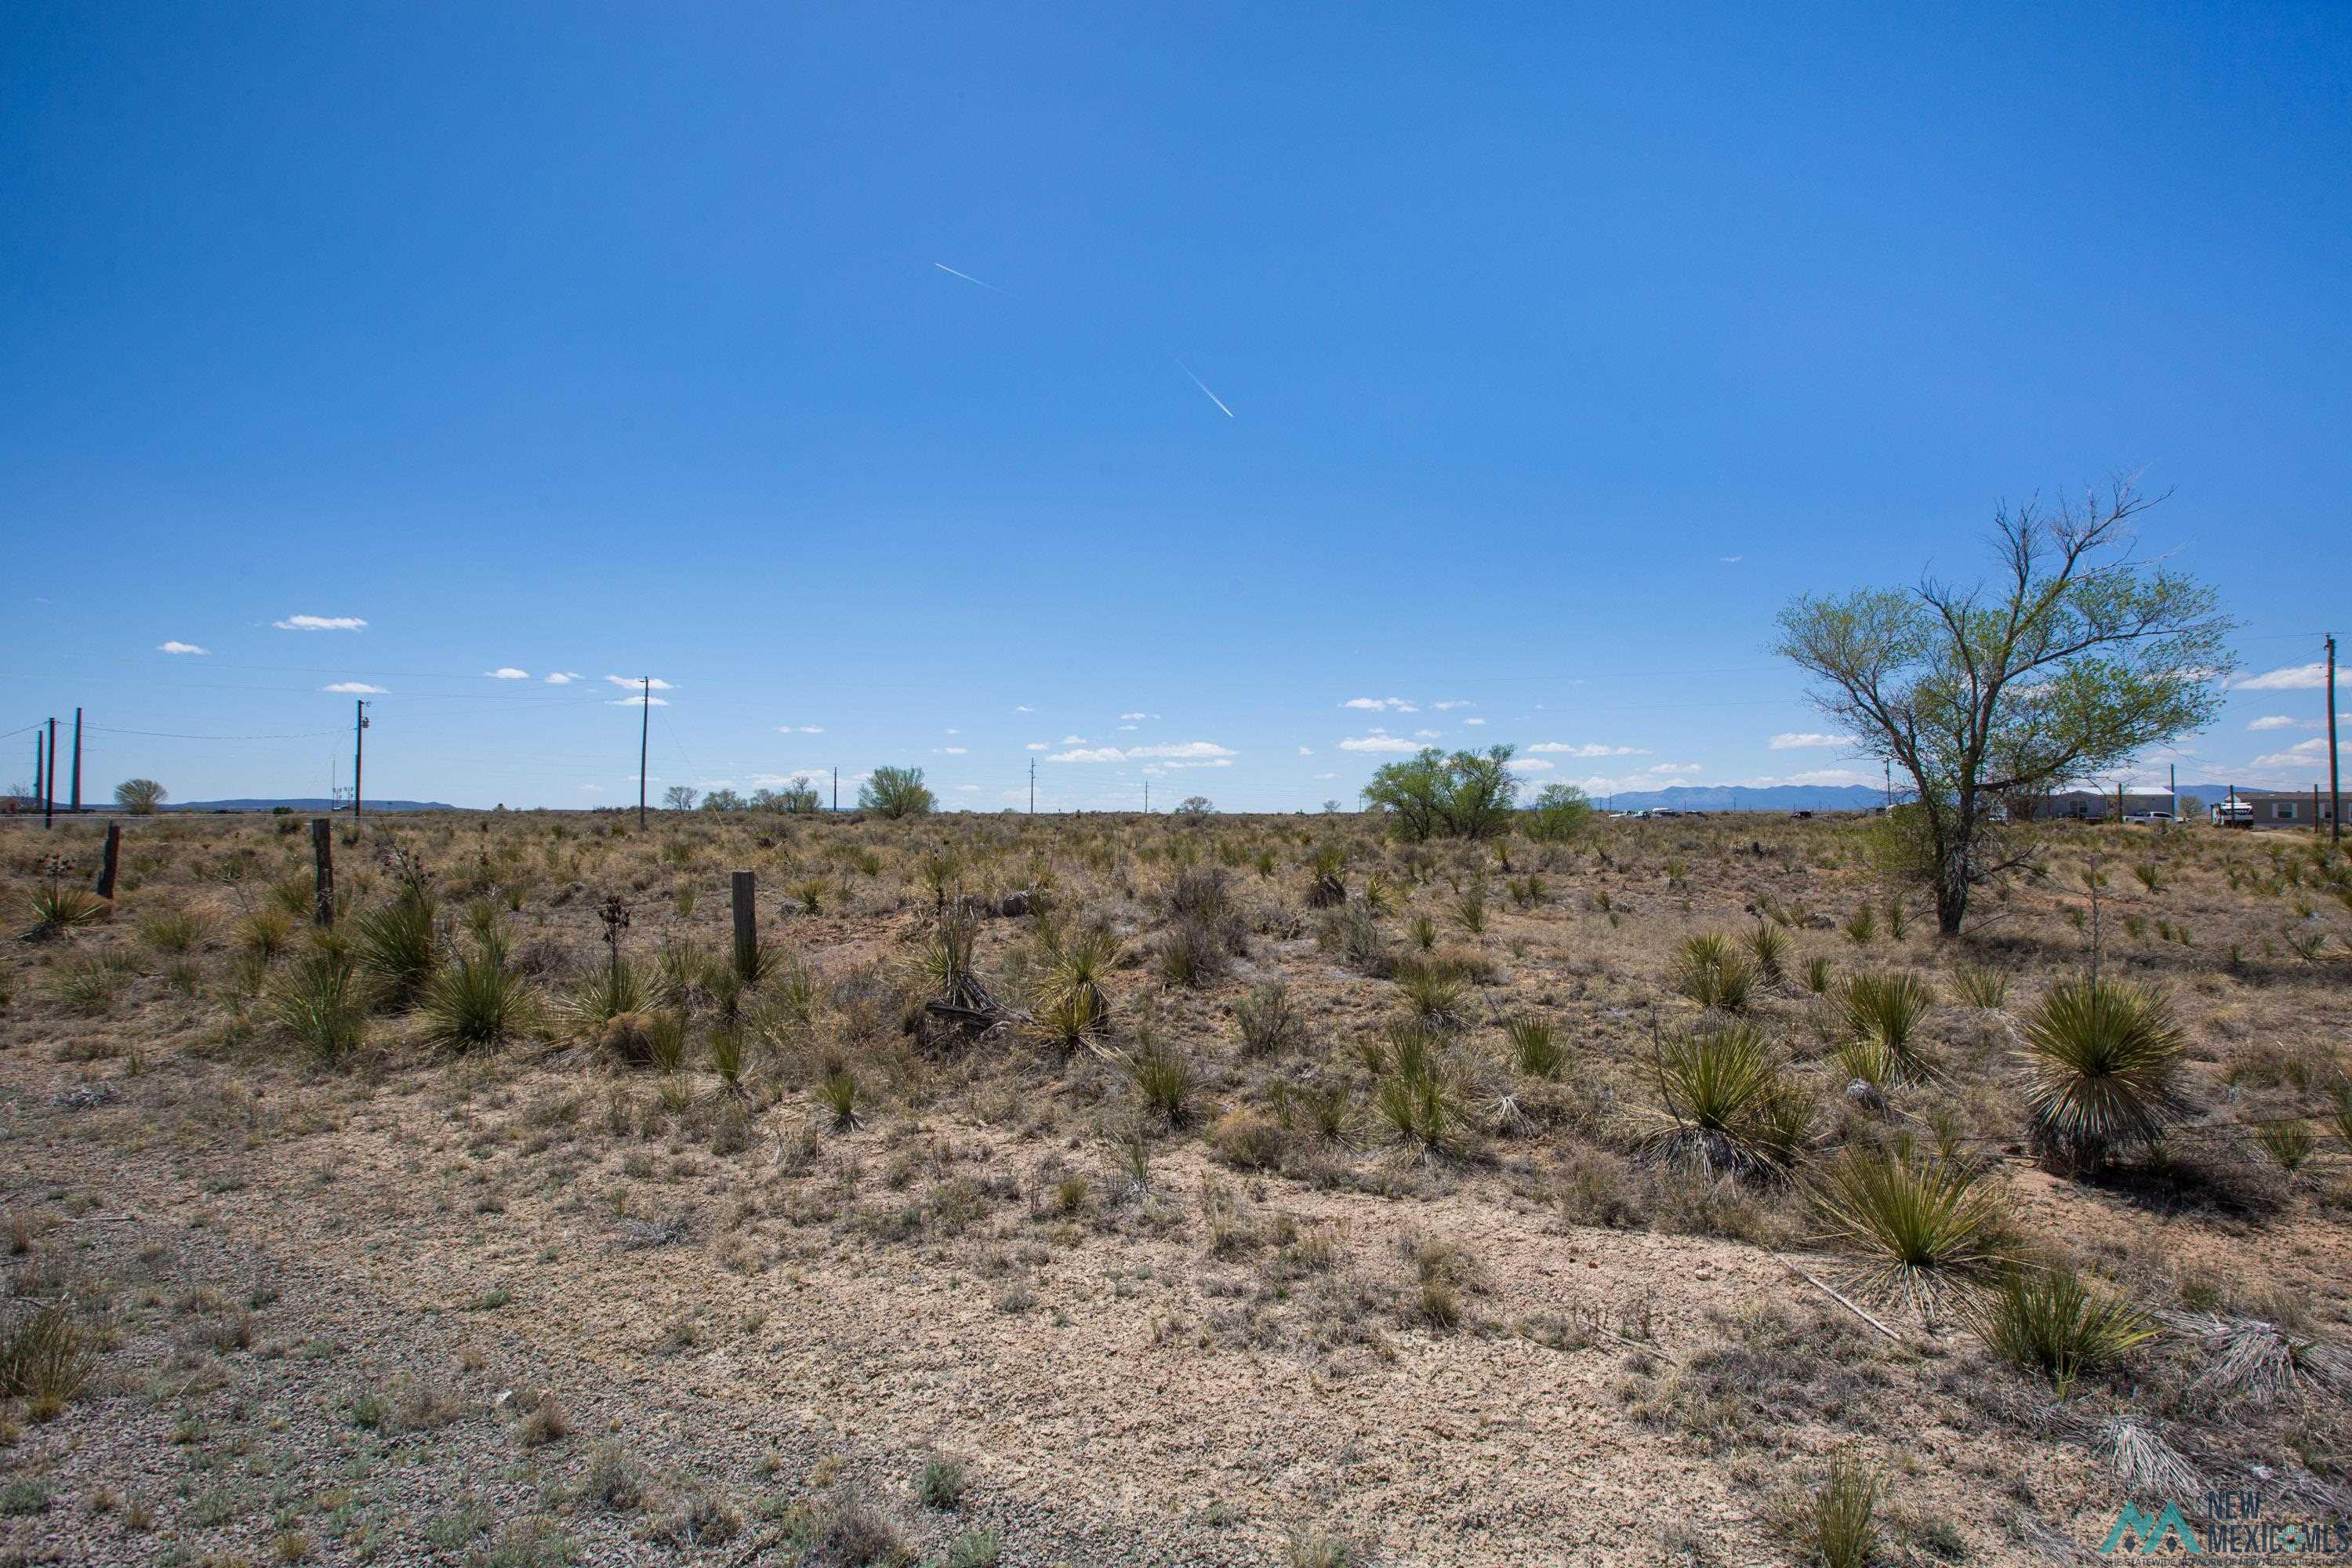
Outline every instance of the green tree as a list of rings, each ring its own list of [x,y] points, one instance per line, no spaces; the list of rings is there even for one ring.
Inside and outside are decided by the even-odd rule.
[[[722,787],[709,791],[703,797],[700,809],[712,813],[729,813],[741,810],[745,804],[741,796],[731,788]]]
[[[1508,831],[1519,781],[1508,766],[1516,748],[1498,744],[1484,752],[1459,751],[1449,755],[1435,748],[1426,748],[1411,759],[1382,765],[1360,793],[1368,805],[1391,814],[1399,836],[1415,841],[1436,837],[1486,838]]]
[[[669,786],[663,795],[663,805],[667,809],[679,812],[690,811],[694,808],[698,794],[694,787],[681,784]]]
[[[858,805],[860,810],[891,819],[929,814],[934,808],[935,797],[924,784],[922,769],[885,766],[877,767],[859,787]]]
[[[1204,795],[1195,795],[1184,798],[1175,808],[1176,814],[1190,816],[1208,816],[1214,809],[1212,802]]]
[[[114,793],[117,805],[132,815],[152,815],[168,797],[168,791],[159,782],[143,778],[135,778],[120,783]]]
[[[1545,786],[1531,805],[1524,827],[1528,837],[1542,842],[1565,843],[1573,840],[1588,828],[1593,814],[1592,804],[1581,790],[1573,785],[1557,782]]]
[[[1811,700],[1854,738],[1857,751],[1897,768],[1916,787],[1917,808],[1889,826],[1915,839],[1902,855],[1933,889],[1940,931],[1959,931],[1972,888],[2016,866],[2027,848],[2019,804],[2070,782],[2109,771],[2210,722],[2221,703],[2221,680],[2234,665],[2222,642],[2232,627],[2211,590],[2168,568],[2131,558],[2132,520],[2156,502],[2125,479],[2081,502],[2001,508],[1994,517],[1995,578],[1963,587],[1928,577],[1911,589],[1865,589],[1837,597],[1801,596],[1781,611],[1776,649],[1812,677]]]

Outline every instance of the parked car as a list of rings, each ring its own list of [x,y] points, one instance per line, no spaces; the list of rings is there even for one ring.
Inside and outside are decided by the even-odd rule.
[[[2173,814],[2166,811],[2149,811],[2126,814],[2124,819],[2127,824],[2169,824],[2175,820]]]

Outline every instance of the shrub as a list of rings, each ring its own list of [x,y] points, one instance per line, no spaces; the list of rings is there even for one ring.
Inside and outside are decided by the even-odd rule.
[[[1589,826],[1594,811],[1591,803],[1580,789],[1570,784],[1556,783],[1545,786],[1526,813],[1523,828],[1528,837],[1542,843],[1565,844],[1581,836]]]
[[[1870,1259],[1862,1271],[1858,1288],[1926,1310],[1934,1310],[1949,1286],[1985,1280],[2007,1262],[2010,1246],[2000,1196],[1980,1185],[1977,1170],[1953,1160],[1852,1147],[1822,1175],[1812,1194],[1823,1241],[1858,1250]]]
[[[1398,1141],[1433,1154],[1457,1152],[1467,1137],[1467,1110],[1461,1089],[1449,1068],[1433,1055],[1420,1062],[1403,1062],[1381,1079],[1374,1093],[1373,1111]]]
[[[1466,1022],[1465,981],[1454,972],[1443,964],[1424,960],[1400,966],[1395,976],[1414,1017],[1433,1027],[1454,1027]]]
[[[1747,937],[1748,953],[1757,973],[1764,984],[1777,988],[1787,984],[1790,942],[1785,931],[1777,926],[1759,921]]]
[[[2056,984],[2023,1025],[2031,1139],[2042,1153],[2081,1170],[2101,1167],[2117,1146],[2154,1142],[2186,1107],[2175,1085],[2184,1038],[2160,994],[2127,984],[2095,978]]]
[[[1281,1127],[1271,1119],[1255,1110],[1240,1109],[1224,1113],[1211,1128],[1207,1137],[1219,1156],[1238,1169],[1252,1171],[1274,1170],[1282,1165],[1287,1140]]]
[[[1811,1132],[1812,1109],[1780,1068],[1760,1029],[1749,1023],[1740,1022],[1678,1036],[1660,1049],[1655,1066],[1665,1100],[1663,1123],[1644,1140],[1653,1152],[1710,1174],[1775,1175],[1788,1171]]]
[[[134,778],[119,784],[114,792],[114,799],[124,811],[136,816],[152,815],[168,797],[168,791],[160,784],[151,779]]]
[[[1300,1047],[1305,1037],[1304,1021],[1285,984],[1276,980],[1253,986],[1247,996],[1235,1004],[1235,1015],[1246,1052],[1251,1055],[1268,1055]]]
[[[961,1502],[968,1487],[964,1466],[955,1459],[934,1455],[927,1460],[918,1479],[917,1492],[924,1506],[942,1510],[955,1509]]]
[[[121,954],[109,952],[79,956],[60,965],[50,984],[51,994],[58,1002],[79,1012],[96,1016],[110,1011],[123,986],[133,977],[133,969]]]
[[[27,1400],[36,1419],[46,1419],[58,1413],[87,1384],[94,1364],[90,1342],[65,1306],[49,1304],[21,1317],[0,1336],[0,1394]]]
[[[1798,1515],[1794,1533],[1808,1560],[1822,1568],[1866,1568],[1875,1552],[1879,1531],[1874,1510],[1885,1484],[1879,1472],[1848,1455],[1834,1459]]]
[[[436,904],[431,893],[412,885],[386,903],[362,910],[352,921],[360,964],[370,975],[381,1005],[396,1008],[408,1006],[420,995],[438,960]]]
[[[196,918],[184,910],[152,916],[140,923],[139,933],[142,941],[160,952],[176,954],[185,953],[194,943],[200,932]]]
[[[2063,1401],[2080,1374],[2112,1365],[2158,1332],[2154,1320],[2120,1299],[2094,1297],[2069,1268],[2009,1269],[1993,1287],[1975,1298],[1962,1298],[1961,1315],[1996,1354],[2028,1372],[2048,1378]]]
[[[857,800],[859,810],[894,820],[930,814],[936,802],[933,795],[924,784],[922,769],[885,766],[877,767],[861,785]]]
[[[1115,936],[1101,928],[1090,928],[1072,936],[1047,928],[1045,943],[1048,969],[1039,987],[1034,1014],[1037,1025],[1046,1037],[1068,1050],[1106,1028],[1110,1012],[1101,982],[1118,958],[1118,947]]]
[[[2300,1118],[2257,1122],[2252,1129],[2255,1142],[2282,1170],[2292,1173],[2301,1168],[2316,1150],[2316,1137],[2309,1122]]]
[[[526,979],[506,964],[502,952],[486,946],[462,956],[457,963],[436,970],[426,984],[418,1009],[425,1022],[419,1036],[427,1043],[445,1049],[467,1052],[495,1048],[529,1031],[539,1019],[538,999]]]
[[[602,1037],[609,1034],[608,1026],[620,1019],[638,1020],[650,1005],[650,989],[638,968],[625,957],[596,967],[572,993],[564,1005],[562,1017],[576,1037]]]
[[[277,1028],[303,1046],[317,1061],[330,1066],[345,1058],[362,1043],[369,1011],[352,951],[339,944],[320,943],[297,959],[271,990],[268,1015]]]
[[[53,875],[36,884],[29,899],[35,923],[25,933],[29,940],[43,940],[105,918],[110,906],[90,891],[66,882],[60,875]]]
[[[1213,927],[1198,919],[1181,919],[1162,936],[1159,951],[1160,973],[1171,984],[1191,987],[1212,984],[1223,976],[1229,962],[1225,941]]]
[[[1318,945],[1338,954],[1341,961],[1359,973],[1377,977],[1389,974],[1393,967],[1386,939],[1373,916],[1369,886],[1365,901],[1348,904],[1327,911],[1318,930]]]

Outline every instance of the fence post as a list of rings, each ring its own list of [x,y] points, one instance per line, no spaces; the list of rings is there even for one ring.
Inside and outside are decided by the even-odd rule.
[[[731,900],[735,968],[739,975],[749,981],[757,963],[757,942],[755,896],[755,873],[748,869],[734,871],[731,876]]]
[[[331,928],[334,915],[334,899],[331,849],[332,830],[330,818],[313,818],[311,829],[314,851],[315,883],[315,923],[321,928]]]
[[[121,827],[119,823],[110,821],[107,826],[102,854],[101,868],[94,889],[99,897],[110,900],[113,896],[118,867]]]

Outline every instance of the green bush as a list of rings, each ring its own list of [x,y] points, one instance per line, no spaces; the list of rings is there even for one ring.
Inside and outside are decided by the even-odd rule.
[[[437,908],[432,893],[409,886],[387,902],[361,910],[352,921],[359,963],[370,976],[381,1005],[398,1009],[414,1004],[438,963]]]
[[[1710,1174],[1779,1175],[1789,1171],[1811,1132],[1812,1107],[1780,1068],[1761,1030],[1750,1023],[1739,1022],[1679,1036],[1660,1047],[1655,1066],[1665,1101],[1660,1125],[1644,1139],[1652,1152]]]
[[[1956,1161],[1895,1151],[1851,1148],[1823,1173],[1812,1194],[1823,1243],[1845,1247],[1866,1256],[1858,1288],[1931,1310],[1951,1287],[1980,1282],[2001,1270],[2011,1250],[2000,1196],[1983,1186],[1974,1168]]]
[[[2077,1169],[2096,1169],[2120,1146],[2154,1142],[2187,1107],[2176,1086],[2185,1038],[2160,994],[2126,983],[2088,978],[2056,984],[2023,1025],[2030,1137],[2042,1153]]]
[[[884,765],[876,768],[861,784],[857,801],[859,810],[892,820],[929,814],[935,806],[935,797],[923,782],[923,769]]]
[[[457,963],[436,970],[427,981],[418,1008],[424,1023],[419,1037],[426,1043],[446,1050],[467,1052],[494,1049],[529,1032],[540,1019],[538,998],[526,978],[507,966],[503,953],[487,945],[461,956]]]
[[[2081,1373],[2108,1367],[2157,1335],[2156,1321],[2120,1299],[2093,1296],[2070,1269],[2033,1269],[2011,1268],[1994,1286],[1975,1298],[1963,1298],[1962,1315],[1996,1354],[2021,1368],[2048,1379],[2063,1400]]]
[[[1360,794],[1367,805],[1389,814],[1400,837],[1416,842],[1436,837],[1488,838],[1508,832],[1519,781],[1508,767],[1515,748],[1499,744],[1484,752],[1460,751],[1448,755],[1436,748],[1426,748],[1412,759],[1381,765]]]
[[[321,942],[299,957],[271,988],[268,1013],[276,1028],[302,1045],[320,1064],[334,1065],[349,1056],[362,1044],[370,1012],[353,953],[342,944]]]

